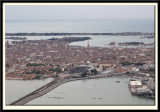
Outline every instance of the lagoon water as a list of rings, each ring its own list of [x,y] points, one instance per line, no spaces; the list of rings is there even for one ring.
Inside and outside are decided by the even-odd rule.
[[[142,42],[146,44],[153,43],[154,43],[154,38],[150,39],[146,39],[144,38],[142,39],[138,38],[142,36],[105,36],[107,35],[101,36],[103,35],[99,36],[95,35],[97,36],[88,36],[91,37],[91,40],[82,41],[76,42],[71,43],[70,45],[82,46],[86,47],[89,41],[90,46],[93,47],[111,47],[109,44],[112,42],[120,43],[127,42]],[[136,46],[127,46],[130,47],[138,47]]]
[[[85,47],[88,45],[88,41],[91,47],[112,47],[109,44],[109,43],[114,42],[118,43],[129,42],[142,42],[146,44],[154,43],[155,39],[153,38],[149,39],[143,38],[139,39],[141,38],[138,38],[142,36],[116,36],[100,35],[86,35],[82,36],[84,35],[76,36],[78,35],[74,36],[75,37],[85,37],[83,36],[87,37],[86,36],[91,38],[90,40],[75,42],[70,43],[70,45],[76,46],[80,46]],[[26,40],[42,40],[42,39],[44,40],[54,38],[52,37],[58,38],[62,38],[65,36],[24,36],[28,39]],[[10,39],[6,39],[6,41],[8,40],[9,42],[14,41]],[[136,46],[127,46],[130,47],[138,47]],[[18,36],[21,37],[25,37],[23,36]],[[152,47],[154,46],[150,46],[148,47]],[[20,40],[15,40],[18,41]],[[145,45],[144,47],[146,47]]]
[[[136,96],[132,96],[128,87],[128,82],[130,78],[124,77],[113,77],[111,78],[94,79],[88,80],[84,80],[74,81],[66,83],[63,84],[46,94],[31,101],[25,104],[26,105],[54,105],[82,105],[80,106],[89,105],[104,105],[123,106],[127,106],[125,105],[134,106],[139,106],[154,105],[154,100],[150,99],[141,98]],[[27,94],[37,88],[54,79],[49,78],[51,79],[40,80],[30,81],[10,80],[6,80],[6,104],[10,103]],[[115,82],[120,80],[120,83]]]
[[[6,33],[23,33],[25,32],[30,33],[34,32],[38,33],[55,32],[59,32],[82,33],[107,33],[126,32],[154,32],[154,20],[152,19],[95,19],[91,20],[52,20],[40,21],[36,20],[32,21],[21,20],[17,21],[6,21],[5,25],[5,29]]]
[[[128,86],[128,82],[130,78],[122,77],[117,78],[108,78],[88,80],[83,80],[65,83],[57,88],[44,95],[29,102],[24,105],[135,105],[154,105],[154,100],[142,98],[135,96],[131,96]],[[124,19],[122,20],[96,20],[98,21],[92,20],[84,21],[80,20],[68,21],[13,21],[6,21],[6,33],[22,33],[27,32],[29,33],[34,32],[38,33],[51,32],[61,32],[96,33],[100,33],[132,32],[154,32],[154,20],[132,20]],[[54,78],[47,78],[49,79],[41,80],[24,81],[22,80],[5,80],[5,103],[7,105],[31,92],[40,87],[50,82]],[[105,47],[110,47],[109,44],[111,42],[132,42],[137,41],[135,42],[153,43],[155,39],[139,39],[140,36],[96,36],[92,35],[90,41],[89,39],[90,46]],[[54,37],[61,38],[65,36],[25,36],[29,40],[35,40],[48,39]],[[83,41],[79,42],[74,42],[69,45],[87,46],[88,41]],[[117,79],[121,83],[116,83]],[[6,39],[10,41],[12,40]]]
[[[75,33],[107,33],[126,32],[147,32],[149,33],[154,32],[154,20],[150,19],[104,19],[100,20],[59,20],[39,21],[22,21],[24,20],[18,21],[6,21],[5,32],[8,33],[34,33],[32,32],[41,33],[48,33],[52,32],[57,33],[55,32]],[[114,41],[115,42],[143,42],[146,44],[155,42],[154,41],[154,39],[148,39],[142,38],[144,39],[139,39],[140,36],[111,36],[103,35],[105,36],[99,35],[89,35],[87,36],[92,38],[89,40],[90,46],[103,47],[110,47],[109,43]],[[24,36],[29,40],[36,40],[47,39],[55,37],[60,38],[65,37],[63,36]],[[89,41],[82,41],[80,42],[74,42],[69,45],[87,46],[88,42]],[[81,36],[77,36],[79,37],[83,36],[82,34]]]
[[[48,79],[40,80],[5,80],[5,104],[7,104],[7,105],[26,95],[41,87],[46,84],[53,80],[53,78],[46,78]]]

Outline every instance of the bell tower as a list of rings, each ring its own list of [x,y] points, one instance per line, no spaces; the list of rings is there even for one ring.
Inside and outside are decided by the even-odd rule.
[[[90,48],[90,45],[88,40],[88,43],[87,48]]]

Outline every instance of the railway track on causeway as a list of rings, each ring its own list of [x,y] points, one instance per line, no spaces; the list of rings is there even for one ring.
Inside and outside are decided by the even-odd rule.
[[[57,77],[59,78],[56,78],[52,81],[36,90],[30,93],[14,102],[9,105],[23,105],[30,101],[43,95],[49,92],[62,84],[65,83],[72,81],[81,80],[90,79],[103,78],[112,76],[111,74],[107,74],[105,75],[98,75],[86,77],[75,78],[71,78],[72,76],[61,78]]]

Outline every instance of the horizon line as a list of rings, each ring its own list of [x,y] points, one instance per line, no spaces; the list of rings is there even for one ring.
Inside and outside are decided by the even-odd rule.
[[[7,19],[4,21],[9,22],[13,22],[17,21],[15,22],[21,21],[19,22],[24,21],[62,21],[67,20],[65,21],[70,20],[111,20],[122,19],[126,19],[124,20],[129,19],[127,20],[136,19],[140,20],[145,19],[150,19],[154,20],[156,18],[89,18],[85,19],[83,18],[79,19],[73,18],[75,19],[71,19],[67,18],[69,19],[13,19],[15,20]]]

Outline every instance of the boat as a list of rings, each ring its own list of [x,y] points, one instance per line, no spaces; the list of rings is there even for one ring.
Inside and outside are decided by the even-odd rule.
[[[118,83],[120,83],[120,81],[115,81]]]

